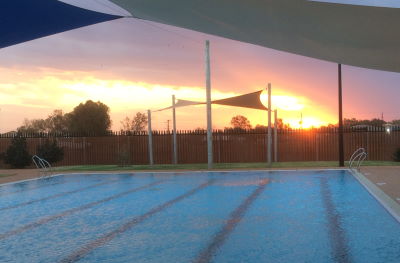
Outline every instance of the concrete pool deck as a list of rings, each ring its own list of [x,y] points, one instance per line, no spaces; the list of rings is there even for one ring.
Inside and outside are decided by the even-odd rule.
[[[400,204],[400,166],[367,166],[361,168],[360,172],[376,186],[384,192],[395,201]],[[39,177],[40,175],[38,169],[0,169],[0,184],[8,183],[18,181],[30,179]],[[94,173],[127,173],[148,172],[152,172],[152,171],[125,170],[123,171],[97,171]],[[274,170],[296,170],[300,169],[302,170],[313,169],[311,168],[292,168],[288,169],[271,169]],[[78,172],[75,171],[71,172],[59,172],[57,173],[65,174],[80,173]],[[176,172],[173,170],[167,170],[165,171],[159,170],[153,172]],[[339,169],[336,167],[329,167],[333,169]],[[253,169],[256,170],[266,170],[264,169]],[[318,167],[317,169],[326,169]],[[85,171],[81,173],[90,173]],[[178,170],[181,172],[184,170]],[[253,170],[251,169],[245,169],[248,170]]]
[[[393,166],[385,167],[379,166],[381,167],[362,167],[360,170],[361,173],[376,186],[384,192],[395,201],[400,204],[400,167],[396,166],[392,167]]]

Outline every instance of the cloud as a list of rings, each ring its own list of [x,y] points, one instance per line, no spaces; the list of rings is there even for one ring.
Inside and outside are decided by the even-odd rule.
[[[52,109],[59,108],[70,111],[78,104],[88,99],[101,100],[112,106],[112,113],[114,117],[114,127],[118,129],[120,119],[137,111],[143,111],[149,108],[161,108],[169,105],[171,95],[175,93],[178,98],[189,99],[203,98],[205,82],[204,57],[204,39],[211,39],[211,72],[213,96],[222,98],[264,89],[271,82],[274,96],[290,96],[281,98],[280,115],[288,119],[298,120],[302,111],[305,117],[316,116],[320,119],[335,122],[337,109],[337,65],[239,42],[206,35],[170,26],[132,19],[121,19],[51,36],[0,50],[0,103],[3,109],[0,113],[0,122],[7,109],[18,107],[27,118],[46,117]],[[398,118],[397,101],[400,94],[398,87],[400,80],[400,74],[360,69],[343,66],[343,83],[345,116],[355,116],[368,112],[376,112],[362,116],[366,118],[376,116],[383,111],[394,113],[387,118]],[[238,114],[247,115],[253,124],[265,122],[265,113],[250,110],[222,107],[213,107],[216,127],[228,126],[230,117]],[[182,128],[204,127],[205,117],[202,106],[185,108],[178,117]],[[155,114],[155,127],[164,128],[166,120],[171,119],[169,112]],[[17,126],[16,121],[9,119],[0,128]],[[19,122],[22,117],[16,117]]]

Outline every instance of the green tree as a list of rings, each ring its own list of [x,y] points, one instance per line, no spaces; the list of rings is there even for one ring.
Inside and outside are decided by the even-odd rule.
[[[230,122],[231,126],[235,129],[251,129],[252,127],[249,120],[244,116],[240,115],[239,115],[232,117],[232,118]]]
[[[130,117],[126,117],[120,122],[122,126],[122,131],[132,131],[136,132],[143,131],[146,129],[146,125],[148,124],[148,119],[146,114],[145,113],[137,112],[133,118],[133,119],[128,118]]]
[[[102,135],[107,134],[110,128],[111,124],[109,113],[109,107],[99,101],[95,102],[89,100],[84,103],[79,104],[72,112],[65,115],[67,122],[68,131],[85,135]]]
[[[31,161],[31,157],[28,152],[27,150],[27,146],[26,139],[22,137],[20,133],[19,133],[12,139],[11,144],[6,151],[4,158],[5,163],[10,164],[12,168],[23,168],[28,165],[29,165]]]
[[[56,140],[51,141],[47,139],[44,144],[38,146],[37,148],[36,155],[42,158],[51,163],[55,163],[62,160],[64,157],[64,150],[63,148],[58,146]]]

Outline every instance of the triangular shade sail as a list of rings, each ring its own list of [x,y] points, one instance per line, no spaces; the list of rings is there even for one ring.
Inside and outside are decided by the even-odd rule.
[[[243,95],[233,97],[219,100],[216,100],[212,101],[212,104],[216,104],[229,106],[240,107],[256,109],[261,110],[267,110],[267,107],[266,107],[261,103],[260,96],[263,90]]]
[[[178,0],[111,0],[115,3],[126,9],[135,17],[198,31],[288,52],[339,63],[368,68],[400,72],[400,8],[366,6],[343,4],[347,1],[338,4],[303,0]]]
[[[199,102],[186,100],[178,99],[176,103],[175,104],[176,109],[177,107],[192,106],[196,105],[205,104],[204,102]],[[174,107],[172,106],[164,108],[154,111],[153,112],[163,111],[166,110],[171,109]]]
[[[99,13],[69,5],[56,0],[0,0],[0,48],[2,48],[35,39],[77,28],[119,18],[120,16]]]
[[[255,92],[237,96],[229,98],[219,100],[215,100],[210,103],[214,104],[225,105],[227,106],[242,107],[261,110],[267,110],[267,108],[261,103],[260,96],[263,91],[264,90],[260,90],[260,91]],[[184,100],[178,99],[175,105],[175,108],[188,106],[192,106],[196,105],[207,104],[204,102],[199,102],[187,100]],[[166,110],[171,109],[174,107],[170,106],[165,108],[163,108],[152,112],[157,112]]]

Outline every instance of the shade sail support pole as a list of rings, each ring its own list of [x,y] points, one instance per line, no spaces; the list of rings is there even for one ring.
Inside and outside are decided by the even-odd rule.
[[[277,162],[278,162],[278,131],[277,133],[278,127],[278,113],[276,108],[274,111],[274,161]]]
[[[343,113],[342,94],[342,69],[341,64],[338,64],[338,104],[339,110],[338,108],[339,114],[339,136],[338,140],[339,146],[338,144],[339,152],[339,165],[340,167],[344,167],[344,148],[343,129]]]
[[[151,118],[151,112],[152,111],[148,110],[148,145],[149,163],[150,165],[154,165],[153,154],[153,146],[152,135]]]
[[[271,120],[271,83],[268,83],[268,119],[267,138],[267,162],[269,167],[273,166],[272,165],[272,155],[271,151],[272,141]]]
[[[209,40],[206,40],[205,45],[205,58],[206,66],[206,95],[207,107],[206,105],[207,111],[207,151],[208,169],[212,169],[213,167],[213,154],[212,133],[212,118],[211,97],[211,88],[210,67],[210,45]]]
[[[177,156],[177,139],[176,122],[176,118],[175,95],[172,95],[172,103],[173,121],[173,164],[177,164],[178,163]]]

